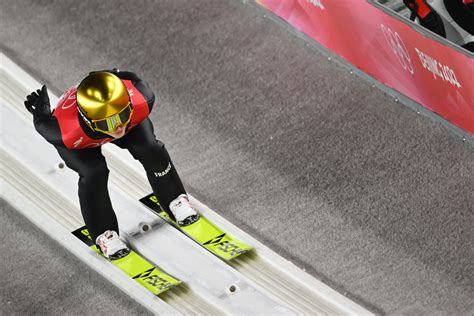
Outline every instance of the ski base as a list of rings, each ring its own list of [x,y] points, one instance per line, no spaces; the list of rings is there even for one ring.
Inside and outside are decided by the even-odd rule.
[[[132,250],[127,256],[116,260],[110,260],[110,262],[121,270],[127,275],[152,293],[158,295],[183,282],[177,279],[176,279],[159,269],[144,258]],[[102,256],[101,251],[97,248],[92,240],[86,227],[85,226],[72,232],[73,234],[91,248]]]
[[[200,214],[200,218],[195,222],[187,226],[181,227],[163,210],[154,194],[150,194],[139,200],[142,203],[163,219],[171,224],[195,241],[220,258],[229,261],[253,249],[254,248],[236,239],[219,228]]]

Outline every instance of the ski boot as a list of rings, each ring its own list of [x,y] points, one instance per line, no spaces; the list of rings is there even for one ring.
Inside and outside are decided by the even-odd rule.
[[[107,230],[96,238],[96,244],[104,256],[105,257],[110,260],[116,260],[124,257],[130,253],[130,250],[122,240],[121,240],[116,232],[112,230]]]
[[[187,226],[197,221],[200,217],[190,204],[188,196],[186,194],[182,194],[170,203],[170,209],[174,216],[178,225],[181,226]]]

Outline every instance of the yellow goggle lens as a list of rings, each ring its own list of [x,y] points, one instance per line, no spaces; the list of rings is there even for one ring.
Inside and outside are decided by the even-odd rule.
[[[131,118],[132,110],[130,105],[129,105],[118,113],[110,117],[100,120],[92,120],[92,126],[95,130],[103,132],[113,132],[117,127],[121,125],[125,125],[129,123]]]

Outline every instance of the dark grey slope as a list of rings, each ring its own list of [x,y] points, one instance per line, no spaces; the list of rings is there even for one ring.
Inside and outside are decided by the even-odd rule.
[[[90,70],[117,67],[136,71],[149,81],[156,92],[158,106],[152,114],[159,138],[165,142],[190,192],[227,218],[312,274],[377,312],[393,314],[474,314],[473,264],[474,149],[454,135],[443,125],[418,115],[310,48],[285,28],[263,17],[255,8],[236,1],[85,2],[63,1],[15,1],[1,7],[1,40],[4,50],[59,92],[78,80]]]
[[[110,283],[86,266],[69,252],[47,236],[1,198],[0,201],[0,232],[1,248],[0,272],[1,276],[0,299],[0,315],[27,315],[36,314],[41,315],[60,314],[77,315],[81,314],[88,315],[96,314],[113,315],[149,314],[146,310]]]

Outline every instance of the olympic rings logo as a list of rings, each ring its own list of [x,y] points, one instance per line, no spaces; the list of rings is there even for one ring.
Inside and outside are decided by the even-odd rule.
[[[106,139],[101,142],[95,142],[87,144],[81,147],[83,148],[80,149],[93,148],[98,147],[103,145],[111,141],[108,139]]]
[[[73,143],[73,147],[77,149],[77,148],[82,149],[89,148],[93,148],[101,146],[111,141],[109,140],[111,139],[106,139],[100,142],[93,142],[80,146],[83,142],[84,141],[84,137],[81,137]]]
[[[388,28],[381,24],[381,29],[387,42],[391,49],[394,54],[398,56],[398,59],[404,70],[409,71],[413,76],[414,70],[412,65],[410,56],[404,43],[400,36],[397,32],[393,32],[390,28]]]
[[[61,109],[68,109],[75,105],[76,103],[76,89],[74,88],[72,88],[66,92],[63,98],[62,102],[63,102],[61,107],[63,108]]]

